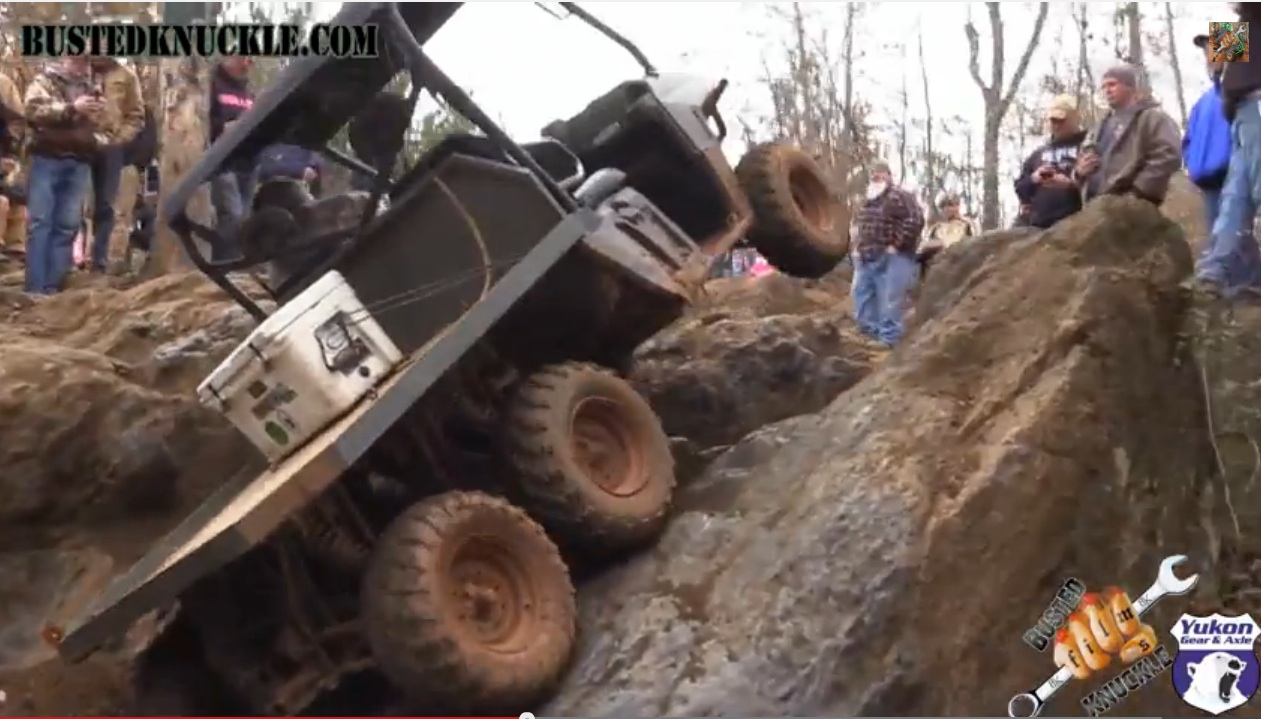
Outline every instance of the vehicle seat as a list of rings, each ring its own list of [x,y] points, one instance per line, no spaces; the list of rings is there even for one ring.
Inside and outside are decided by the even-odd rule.
[[[729,213],[724,187],[698,145],[690,139],[669,108],[659,101],[646,80],[632,80],[620,84],[591,103],[571,119],[554,121],[541,130],[543,135],[557,140],[576,153],[590,178],[603,168],[615,168],[625,173],[625,184],[636,189],[696,240],[707,237],[724,227]]]

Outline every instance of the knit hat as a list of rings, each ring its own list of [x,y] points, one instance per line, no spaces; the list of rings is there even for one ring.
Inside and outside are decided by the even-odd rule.
[[[1123,84],[1133,88],[1137,88],[1139,81],[1138,73],[1133,66],[1126,64],[1121,64],[1108,69],[1103,75],[1104,79],[1113,79]]]
[[[870,172],[880,172],[882,171],[891,174],[891,166],[886,160],[875,160],[870,166]]]

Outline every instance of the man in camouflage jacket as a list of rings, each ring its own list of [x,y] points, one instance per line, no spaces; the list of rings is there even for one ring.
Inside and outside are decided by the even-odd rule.
[[[91,248],[91,265],[94,271],[104,272],[108,266],[110,238],[115,224],[115,208],[124,161],[124,148],[141,130],[145,121],[144,107],[139,80],[134,71],[122,62],[113,58],[104,57],[91,59],[92,71],[102,90],[105,105],[102,116],[102,129],[110,138],[110,144],[97,152],[91,163],[91,178],[93,190],[93,240]]]
[[[857,218],[857,238],[853,255],[854,271],[851,289],[856,322],[863,333],[891,347],[901,339],[903,332],[903,311],[907,296],[918,276],[918,264],[915,253],[925,222],[923,212],[914,196],[894,183],[888,163],[878,162],[872,167],[871,180]]]
[[[90,177],[90,161],[101,149],[110,145],[110,138],[104,130],[104,102],[102,89],[92,83],[87,60],[83,58],[67,58],[50,63],[27,87],[24,102],[24,111],[30,134],[28,149],[31,160],[27,191],[29,224],[25,289],[34,294],[53,294],[60,290],[73,263],[73,242],[82,220],[82,207]]]

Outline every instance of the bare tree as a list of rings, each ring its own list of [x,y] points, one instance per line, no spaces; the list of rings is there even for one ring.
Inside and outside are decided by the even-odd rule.
[[[1165,23],[1168,41],[1168,49],[1170,62],[1176,87],[1176,97],[1180,113],[1181,125],[1186,127],[1188,119],[1188,110],[1183,83],[1183,77],[1177,51],[1173,4],[1167,1],[1164,5]]]
[[[999,2],[986,2],[991,35],[990,76],[988,82],[982,77],[980,65],[980,35],[970,19],[964,27],[969,47],[969,72],[982,93],[985,104],[985,115],[983,139],[983,194],[982,228],[991,229],[998,227],[1000,214],[999,191],[999,139],[1002,122],[1026,73],[1032,56],[1038,45],[1050,6],[1045,2],[1040,3],[1032,32],[1008,85],[1004,89],[1005,61],[1005,36]]]
[[[1125,4],[1121,14],[1124,19],[1126,30],[1128,53],[1127,62],[1133,65],[1139,72],[1140,86],[1150,92],[1151,85],[1145,59],[1142,26],[1142,17],[1139,2],[1130,2]]]
[[[931,98],[929,74],[925,57],[922,24],[917,30],[917,46],[925,112],[924,147],[924,154],[926,159],[925,196],[929,207],[935,207],[935,200],[939,187],[939,181],[936,170],[937,164],[934,149],[934,127],[935,123]]]

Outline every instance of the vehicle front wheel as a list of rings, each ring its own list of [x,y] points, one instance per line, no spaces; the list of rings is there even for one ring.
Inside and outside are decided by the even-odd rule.
[[[542,701],[561,679],[573,650],[576,628],[576,609],[573,586],[558,549],[526,513],[503,500],[477,492],[450,492],[420,501],[400,514],[381,535],[362,585],[363,618],[367,639],[384,675],[416,705],[466,713],[516,711]]]
[[[799,148],[777,143],[765,143],[752,147],[737,164],[736,175],[750,203],[754,220],[747,237],[756,250],[773,266],[791,276],[810,279],[819,278],[831,271],[845,256],[849,248],[848,223],[844,206],[836,199],[822,170],[810,156]]]
[[[504,435],[507,459],[511,467],[510,491],[521,506],[542,522],[562,543],[590,554],[610,554],[633,548],[657,537],[664,527],[675,484],[674,463],[667,436],[650,404],[624,379],[594,364],[567,363],[546,367],[522,381],[510,405]]]

